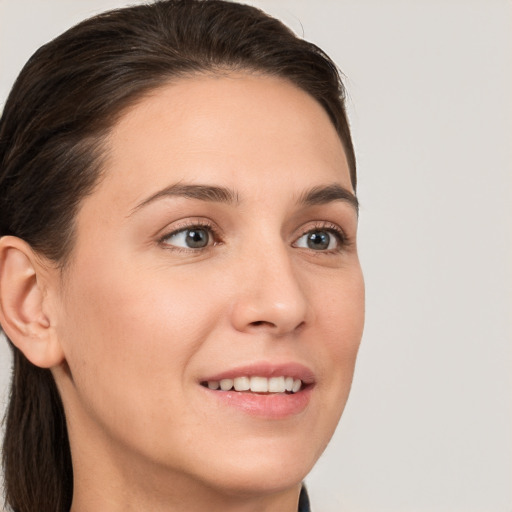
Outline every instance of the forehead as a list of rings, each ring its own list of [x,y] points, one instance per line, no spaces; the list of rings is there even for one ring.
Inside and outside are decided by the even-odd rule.
[[[273,77],[241,73],[218,76],[200,76],[182,79],[153,91],[123,115],[109,136],[104,182],[99,186],[99,194],[109,194],[109,201],[129,209],[159,188],[181,181],[219,184],[246,194],[269,193],[264,190],[269,183],[274,183],[273,190],[298,190],[318,183],[337,182],[351,190],[348,167],[341,141],[325,110],[309,95],[287,81]]]

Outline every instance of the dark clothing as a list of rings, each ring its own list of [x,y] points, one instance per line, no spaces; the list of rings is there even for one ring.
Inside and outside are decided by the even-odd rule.
[[[311,512],[309,499],[308,496],[305,486],[302,486],[302,487],[299,499],[299,505],[298,512]]]

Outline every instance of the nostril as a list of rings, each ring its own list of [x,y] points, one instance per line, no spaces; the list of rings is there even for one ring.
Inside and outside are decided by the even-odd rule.
[[[265,321],[255,321],[250,323],[252,324],[250,325],[257,326],[268,325],[273,326],[273,324],[269,322]]]
[[[250,327],[258,328],[261,327],[265,327],[273,329],[278,329],[278,324],[272,323],[274,322],[264,321],[254,321],[249,324]],[[304,323],[306,322],[302,321],[293,329],[296,330],[300,329],[306,324]]]

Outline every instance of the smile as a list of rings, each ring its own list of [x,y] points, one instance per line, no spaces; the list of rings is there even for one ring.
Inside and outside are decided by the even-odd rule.
[[[314,373],[304,365],[296,363],[273,364],[266,362],[260,362],[229,369],[214,375],[205,376],[199,380],[200,387],[203,391],[203,396],[213,400],[217,404],[221,404],[231,410],[237,410],[241,413],[267,420],[284,420],[300,414],[307,409],[312,397],[315,393],[316,381]]]
[[[226,378],[219,380],[210,380],[200,383],[212,390],[230,391],[234,390],[238,392],[267,393],[297,393],[301,388],[303,384],[301,380],[288,376],[274,376],[269,378],[260,376],[240,376],[232,379]]]

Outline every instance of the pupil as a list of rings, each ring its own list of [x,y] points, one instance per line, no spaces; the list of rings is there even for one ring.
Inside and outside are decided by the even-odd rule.
[[[208,243],[208,235],[205,229],[194,229],[193,230],[189,230],[186,239],[187,245],[191,248],[201,248],[205,247]]]
[[[327,249],[329,245],[330,240],[330,236],[327,232],[323,231],[320,231],[312,233],[308,236],[307,244],[308,242],[308,247],[312,249],[319,250]]]

